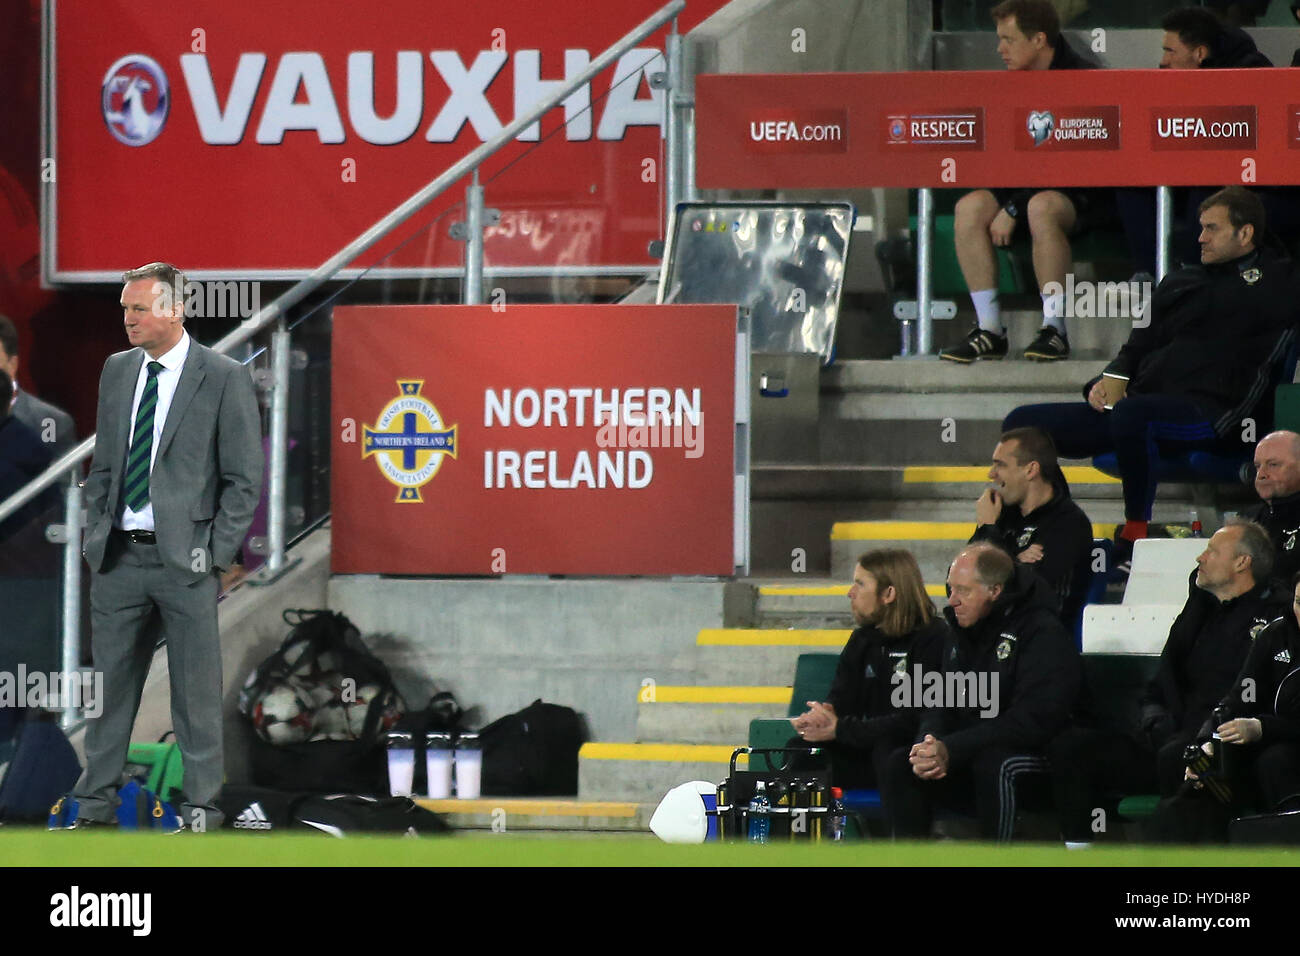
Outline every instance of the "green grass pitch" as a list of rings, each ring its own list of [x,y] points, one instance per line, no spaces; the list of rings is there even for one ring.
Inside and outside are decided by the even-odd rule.
[[[805,846],[774,844],[766,846],[732,845],[668,846],[651,837],[579,836],[563,833],[517,833],[463,832],[447,837],[410,839],[382,836],[336,838],[308,835],[190,834],[174,836],[128,833],[53,832],[9,829],[0,832],[0,856],[8,865],[77,867],[98,866],[590,866],[990,866],[1107,867],[1140,866],[1300,866],[1300,849],[1097,847],[1082,851],[1067,851],[1063,847],[1035,845],[1007,847],[962,843],[915,844],[863,843]]]

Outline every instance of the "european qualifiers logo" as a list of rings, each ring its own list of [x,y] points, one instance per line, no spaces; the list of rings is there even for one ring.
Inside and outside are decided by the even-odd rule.
[[[399,396],[384,407],[375,426],[364,426],[362,459],[374,455],[383,476],[401,489],[396,498],[397,503],[421,503],[420,488],[436,476],[446,457],[457,458],[456,425],[446,427],[440,414],[433,404],[421,395],[424,380],[398,380]]]
[[[1016,113],[1017,131],[1015,135],[1015,148],[1019,150],[1070,151],[1119,150],[1121,121],[1119,106],[1068,106],[1045,109],[1018,109]]]
[[[149,57],[141,54],[131,54],[121,58],[111,65],[102,82],[101,105],[103,117],[109,131],[119,142],[132,147],[144,146],[153,141],[164,128],[170,109],[170,93],[166,75],[159,64]]]
[[[1051,134],[1055,124],[1054,117],[1050,111],[1031,111],[1026,122],[1026,127],[1036,147],[1043,144]]]
[[[883,142],[886,148],[909,150],[984,150],[984,108],[972,107],[939,112],[913,113],[884,113],[882,121]]]
[[[1257,108],[1253,105],[1231,105],[1150,107],[1151,149],[1156,150],[1224,150],[1255,149],[1257,141]]]

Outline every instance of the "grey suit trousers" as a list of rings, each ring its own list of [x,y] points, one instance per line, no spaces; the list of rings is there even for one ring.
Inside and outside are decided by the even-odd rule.
[[[218,572],[189,583],[163,564],[155,545],[133,543],[122,533],[111,534],[103,571],[91,574],[92,650],[96,669],[103,674],[103,711],[88,727],[86,737],[87,767],[75,790],[82,816],[103,822],[112,821],[118,801],[116,794],[158,633],[153,616],[159,616],[167,643],[173,724],[184,764],[185,800],[179,810],[185,826],[216,830],[224,817],[214,805],[223,783],[222,705],[222,665],[217,613]]]

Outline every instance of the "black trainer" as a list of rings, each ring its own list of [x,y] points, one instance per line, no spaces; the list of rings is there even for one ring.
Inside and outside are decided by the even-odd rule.
[[[977,325],[962,343],[954,347],[940,351],[939,358],[967,365],[980,359],[999,360],[1004,359],[1008,352],[1008,343],[1006,335],[980,329]]]
[[[1024,357],[1029,360],[1044,362],[1064,360],[1069,357],[1070,347],[1065,333],[1060,332],[1050,325],[1045,325],[1041,329],[1033,343],[1025,350]]]

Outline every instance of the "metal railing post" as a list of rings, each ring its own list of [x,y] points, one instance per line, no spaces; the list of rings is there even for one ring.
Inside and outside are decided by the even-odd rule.
[[[1172,222],[1172,192],[1169,186],[1158,186],[1157,191],[1156,214],[1156,282],[1161,282],[1170,270],[1170,256],[1169,241]]]
[[[484,190],[479,181],[478,169],[474,168],[471,181],[466,191],[466,220],[465,275],[462,300],[465,305],[481,304],[483,299],[484,239]]]
[[[931,285],[932,281],[933,199],[931,188],[920,188],[918,192],[917,233],[917,330],[916,355],[921,356],[931,355],[933,348],[932,307]]]
[[[681,187],[683,201],[695,201],[698,197],[695,176],[695,154],[696,144],[695,113],[693,103],[689,103],[684,109],[683,124],[683,171]]]
[[[64,543],[63,570],[61,667],[64,683],[63,711],[59,722],[65,731],[70,730],[79,715],[68,695],[71,675],[80,671],[82,556],[81,552],[82,504],[82,488],[75,474],[67,484],[65,492],[65,523],[66,539]]]
[[[664,94],[663,134],[665,147],[664,174],[664,233],[665,237],[677,203],[681,201],[680,184],[681,146],[680,111],[677,104],[677,96],[681,81],[681,37],[676,28],[675,19],[665,43],[666,65],[666,80]]]
[[[270,444],[267,521],[267,569],[273,575],[281,571],[285,563],[286,537],[286,496],[287,484],[289,378],[292,337],[281,317],[278,328],[271,334],[271,363],[272,381],[269,436]]]

